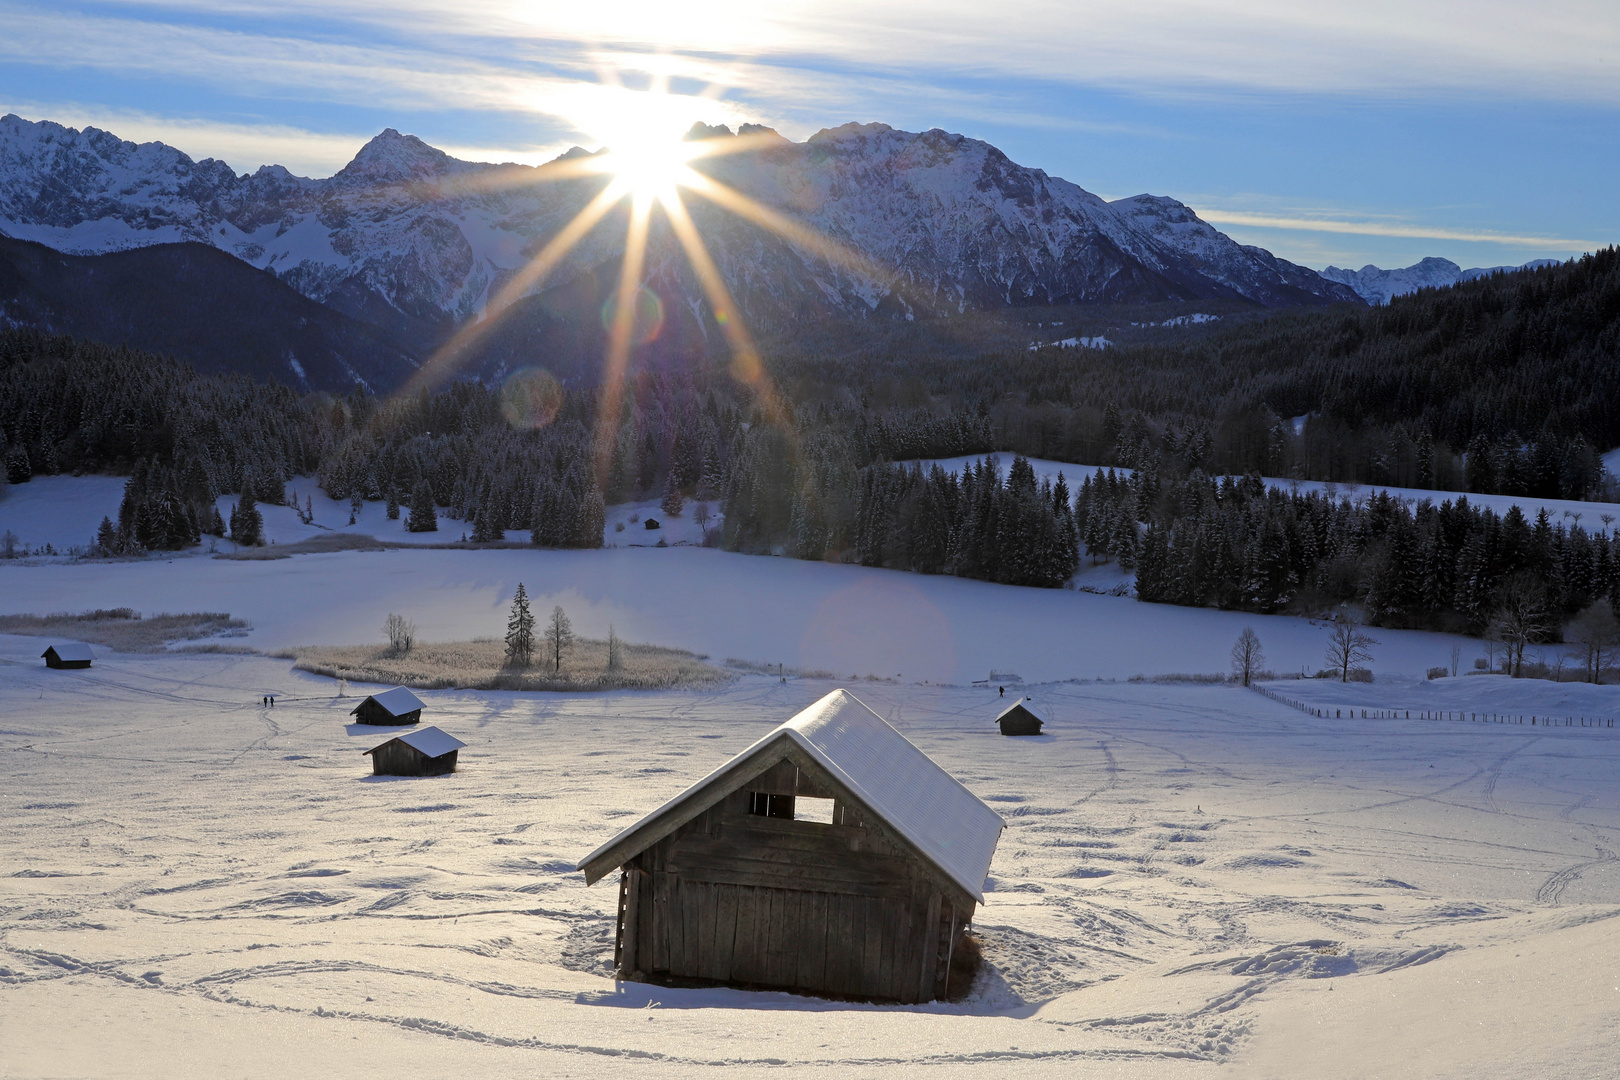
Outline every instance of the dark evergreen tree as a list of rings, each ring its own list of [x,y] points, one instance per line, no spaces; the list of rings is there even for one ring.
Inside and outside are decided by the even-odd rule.
[[[684,504],[683,498],[678,480],[673,470],[667,478],[665,488],[660,503],[660,508],[665,515],[672,516],[677,516],[681,514]]]
[[[118,533],[110,518],[104,517],[97,531],[93,547],[95,554],[105,557],[118,553],[120,546],[118,540]]]
[[[531,661],[535,642],[534,637],[535,621],[524,585],[520,582],[514,597],[505,638],[507,663],[519,667],[527,667]]]
[[[407,523],[407,530],[411,532],[428,532],[437,531],[438,527],[432,485],[425,478],[418,481],[413,490],[409,517]]]
[[[232,512],[230,524],[232,540],[240,546],[258,546],[263,544],[263,523],[262,516],[255,504],[251,495],[244,495]]]
[[[6,454],[5,461],[7,480],[10,484],[16,485],[28,482],[32,477],[32,468],[30,459],[25,446],[19,443],[12,446]]]

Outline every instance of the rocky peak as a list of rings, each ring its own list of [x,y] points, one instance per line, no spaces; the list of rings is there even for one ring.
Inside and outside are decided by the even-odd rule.
[[[434,180],[464,169],[467,164],[451,157],[442,151],[430,146],[414,135],[404,135],[388,127],[365,144],[348,164],[333,177],[334,181],[342,186],[392,184]]]

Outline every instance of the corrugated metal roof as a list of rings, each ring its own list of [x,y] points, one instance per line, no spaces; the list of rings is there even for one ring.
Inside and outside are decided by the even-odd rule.
[[[428,758],[435,758],[466,746],[466,744],[434,726],[409,731],[363,752],[369,754],[394,741],[404,742]]]
[[[1049,722],[1048,718],[1038,709],[1032,699],[1026,696],[1018,699],[996,716],[996,723],[1010,713],[1021,706],[1029,713],[1044,724]]]
[[[403,687],[397,687],[381,693],[372,695],[367,699],[374,701],[392,716],[400,716],[424,707],[420,699],[408,689]],[[360,710],[358,705],[351,715]]]
[[[49,649],[54,649],[59,659],[66,661],[88,661],[93,660],[93,654],[89,645],[79,642],[65,642],[51,645]]]
[[[1002,818],[850,692],[840,689],[817,701],[732,759],[743,759],[769,741],[785,735],[806,752],[922,854],[974,898],[983,903],[982,889],[1004,823]],[[699,792],[729,767],[728,763],[622,832],[579,862],[583,868],[642,827]]]

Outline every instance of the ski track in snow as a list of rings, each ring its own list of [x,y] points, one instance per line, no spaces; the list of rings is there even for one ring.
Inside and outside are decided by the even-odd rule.
[[[1082,682],[1030,688],[1054,720],[1041,738],[1003,739],[990,723],[1000,704],[990,689],[862,681],[851,688],[998,811],[1007,823],[976,924],[988,963],[968,1001],[906,1008],[843,1004],[777,993],[660,988],[611,980],[613,885],[586,889],[572,865],[581,854],[837,684],[744,676],[719,691],[559,695],[425,692],[431,721],[469,742],[456,775],[410,780],[372,778],[359,752],[388,734],[347,724],[354,697],[336,698],[336,685],[259,655],[127,656],[100,650],[93,670],[51,673],[37,664],[38,640],[0,636],[0,761],[8,762],[0,861],[0,1007],[51,1001],[66,991],[112,1017],[162,1001],[289,1025],[313,1039],[352,1028],[369,1045],[431,1055],[438,1046],[476,1047],[513,1072],[599,1068],[668,1076],[790,1064],[844,1077],[923,1067],[1024,1076],[1069,1062],[1105,1062],[1131,1076],[1196,1075],[1242,1060],[1274,1009],[1312,987],[1399,978],[1472,951],[1552,940],[1556,930],[1620,914],[1620,736],[1604,731],[1408,721],[1321,721],[1234,687]],[[1321,687],[1345,700],[1399,692],[1399,686]],[[20,1061],[52,1047],[48,1032],[23,1034]],[[1569,844],[1569,817],[1579,808],[1581,839]],[[266,686],[279,692],[275,709],[258,704]]]

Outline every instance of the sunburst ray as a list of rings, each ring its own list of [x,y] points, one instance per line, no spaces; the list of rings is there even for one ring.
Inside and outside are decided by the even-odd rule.
[[[678,194],[672,192],[660,198],[660,203],[678,240],[683,248],[713,311],[715,319],[732,350],[732,373],[740,381],[755,389],[771,415],[779,413],[776,392],[765,370],[758,350],[740,315],[736,304],[715,262]]]
[[[904,282],[896,274],[856,251],[713,178],[692,170],[692,179],[684,185],[717,205],[780,236],[796,246],[848,271],[866,277],[891,289],[903,288]]]
[[[645,193],[637,193],[633,198],[625,248],[616,295],[616,308],[610,332],[599,396],[599,410],[595,442],[595,468],[598,487],[605,488],[617,431],[624,376],[634,343],[635,321],[637,295],[641,287],[652,199]]]
[[[469,349],[497,326],[513,304],[547,276],[556,266],[624,196],[624,190],[610,183],[546,244],[538,254],[518,271],[486,305],[482,317],[463,326],[423,364],[402,390],[401,394],[414,393],[422,387],[436,384],[453,373],[465,359]]]

